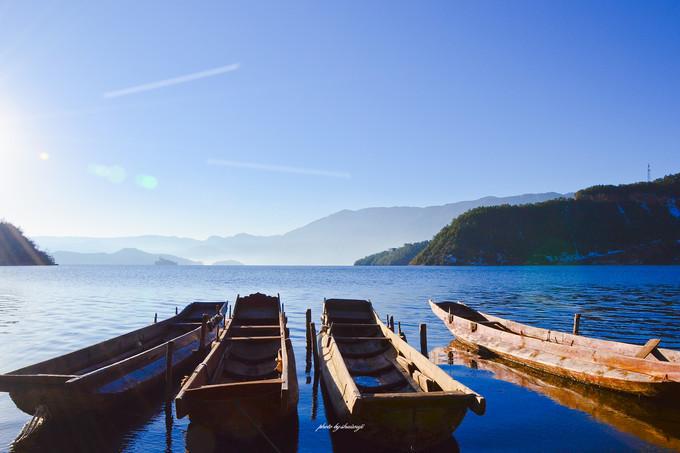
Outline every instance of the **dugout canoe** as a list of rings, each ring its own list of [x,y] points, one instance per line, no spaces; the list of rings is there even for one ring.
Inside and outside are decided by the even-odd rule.
[[[355,433],[381,446],[421,450],[446,441],[461,422],[469,408],[480,416],[485,412],[485,399],[454,379],[413,348],[383,324],[373,309],[371,302],[365,300],[329,299],[324,301],[321,330],[318,336],[319,365],[325,389],[336,418],[349,424],[362,427]]]
[[[245,297],[237,297],[232,318],[227,328],[219,336],[212,349],[185,382],[175,400],[177,417],[181,418],[188,415],[191,421],[216,432],[227,433],[241,439],[256,437],[264,431],[274,428],[296,411],[298,399],[298,389],[294,354],[287,327],[287,320],[279,298],[256,293]]]
[[[458,341],[469,349],[484,355],[500,357],[515,363],[588,384],[623,392],[649,397],[678,397],[680,393],[680,352],[658,347],[660,340],[652,338],[645,346],[592,338],[530,326],[480,312],[460,302],[429,302],[432,311],[442,320]]]
[[[207,346],[214,338],[227,306],[225,302],[194,302],[185,307],[180,313],[170,318],[86,348],[0,375],[0,391],[9,393],[17,407],[28,414],[34,415],[39,407],[42,417],[46,412],[51,417],[69,417],[88,411],[101,412],[107,410],[117,403],[143,400],[165,380],[168,343],[173,342],[172,369],[177,372],[188,365],[195,364],[201,354],[207,353]]]

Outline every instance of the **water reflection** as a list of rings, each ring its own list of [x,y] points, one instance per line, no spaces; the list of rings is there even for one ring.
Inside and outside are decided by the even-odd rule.
[[[438,364],[463,365],[469,368],[491,372],[496,379],[503,380],[539,393],[564,406],[587,413],[599,421],[607,424],[618,430],[634,435],[645,441],[664,448],[680,451],[680,413],[675,405],[668,405],[646,399],[584,385],[574,381],[536,371],[526,367],[519,366],[500,360],[491,361],[459,349],[453,340],[447,347],[437,348],[430,352],[430,359]]]
[[[257,438],[247,441],[235,439],[210,430],[196,423],[190,423],[186,435],[186,453],[260,452],[295,453],[298,449],[299,425],[297,411],[283,420],[277,429],[264,431]]]
[[[139,407],[132,410],[127,409],[101,415],[91,414],[85,414],[65,420],[51,420],[40,429],[20,443],[12,445],[10,449],[11,453],[74,452],[92,452],[103,453],[124,451],[129,447],[132,439],[128,433],[138,431],[144,427],[152,417],[160,412],[161,408],[157,407]]]
[[[393,447],[388,448],[373,444],[365,437],[358,438],[359,434],[349,430],[337,429],[339,430],[328,429],[333,450],[334,453],[356,453],[359,451],[369,451],[373,453],[418,452],[426,451],[429,453],[456,453],[460,451],[457,441],[453,436],[448,439],[441,444],[435,447],[431,447],[426,450],[420,450],[415,446],[404,445],[404,450]],[[331,426],[338,424],[342,425],[343,421],[338,417],[333,409],[332,405],[328,399],[328,395],[323,381],[320,386],[326,414],[327,424]]]

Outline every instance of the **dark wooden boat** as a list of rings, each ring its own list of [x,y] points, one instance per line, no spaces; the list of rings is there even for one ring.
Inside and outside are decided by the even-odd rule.
[[[492,373],[496,378],[530,390],[546,397],[565,407],[585,413],[602,423],[608,424],[619,431],[631,434],[647,442],[672,451],[680,451],[680,413],[675,405],[659,405],[656,401],[619,392],[615,392],[535,370],[529,367],[517,366],[502,359],[485,359],[475,354],[465,351],[463,345],[454,340],[446,348],[437,348],[429,352],[432,362],[439,364],[460,365]]]
[[[324,302],[322,327],[318,337],[319,366],[327,394],[337,418],[352,425],[363,426],[356,432],[376,444],[389,447],[424,449],[446,441],[461,422],[468,408],[480,415],[486,410],[484,398],[455,380],[409,345],[382,323],[369,302],[364,300],[329,299]]]
[[[459,341],[471,350],[498,357],[542,371],[613,390],[651,397],[662,396],[678,396],[680,392],[680,351],[658,348],[659,340],[651,340],[644,346],[590,338],[521,324],[477,311],[460,302],[430,302],[431,309],[440,318]]]
[[[279,298],[257,293],[246,297],[238,297],[235,303],[233,316],[226,330],[220,334],[212,349],[185,382],[176,398],[176,411],[179,418],[189,415],[191,421],[216,432],[227,433],[238,438],[252,438],[279,425],[284,417],[295,414],[298,398],[298,389],[294,353],[286,325],[287,319],[282,311]]]
[[[183,366],[196,362],[198,355],[207,350],[207,344],[215,337],[219,322],[223,319],[226,306],[224,302],[196,302],[189,305],[177,315],[168,319],[77,351],[4,374],[0,376],[0,391],[8,392],[18,408],[27,413],[34,415],[39,407],[52,417],[66,417],[89,411],[103,411],[115,404],[125,401],[143,399],[146,392],[165,379],[168,342],[173,341],[172,365],[174,370],[181,370]]]

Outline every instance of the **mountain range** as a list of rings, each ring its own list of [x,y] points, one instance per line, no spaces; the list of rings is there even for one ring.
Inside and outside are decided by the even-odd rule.
[[[460,214],[473,208],[507,204],[514,205],[540,202],[574,195],[550,192],[506,197],[489,197],[428,207],[377,207],[354,210],[342,210],[281,235],[261,236],[242,234],[227,237],[211,236],[204,240],[180,237],[153,235],[108,238],[39,236],[33,238],[43,249],[50,251],[60,264],[107,264],[98,262],[99,258],[106,259],[109,263],[113,258],[100,255],[79,256],[63,252],[76,252],[80,254],[114,254],[122,249],[137,249],[152,255],[156,260],[159,256],[174,255],[168,258],[181,264],[181,258],[206,263],[228,260],[237,260],[245,264],[338,265],[352,264],[358,258],[407,243],[428,240]]]
[[[177,256],[166,254],[151,254],[135,248],[124,248],[116,252],[112,253],[95,252],[93,253],[84,253],[68,251],[60,251],[54,252],[53,257],[58,264],[99,265],[145,265],[166,264],[193,265],[199,265],[202,263],[185,259]]]

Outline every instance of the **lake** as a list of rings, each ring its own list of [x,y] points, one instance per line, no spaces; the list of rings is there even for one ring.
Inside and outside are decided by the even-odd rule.
[[[237,294],[260,292],[282,295],[294,344],[300,389],[298,416],[297,452],[333,451],[329,431],[316,429],[327,421],[321,395],[314,396],[314,383],[305,376],[305,310],[310,307],[317,325],[323,297],[369,298],[380,315],[394,315],[411,344],[418,347],[418,323],[427,322],[429,349],[444,347],[452,340],[451,334],[428,308],[427,298],[461,300],[483,311],[546,328],[570,331],[574,313],[582,313],[581,331],[583,335],[642,344],[650,338],[662,338],[663,347],[680,349],[680,266],[452,267],[319,267],[255,266],[58,266],[54,267],[0,267],[0,372],[6,372],[98,342],[149,324],[157,312],[159,320],[174,315],[175,309],[195,300],[235,300]],[[495,364],[455,357],[452,364],[443,361],[445,371],[487,398],[487,413],[480,417],[469,412],[454,435],[450,448],[465,451],[622,451],[659,450],[679,444],[680,426],[673,420],[656,415],[650,418],[625,400],[611,402],[609,395],[591,395],[589,389],[565,389],[558,381],[553,388],[539,376],[512,377],[513,370],[496,370]],[[97,451],[184,451],[188,419],[174,419],[161,405],[146,413],[109,420],[111,427]],[[0,394],[0,451],[6,451],[29,417],[16,408],[6,393]],[[72,451],[92,449],[92,436],[86,440],[71,437]],[[53,451],[54,445],[48,441],[36,450]],[[623,422],[631,419],[640,421],[632,428]]]

